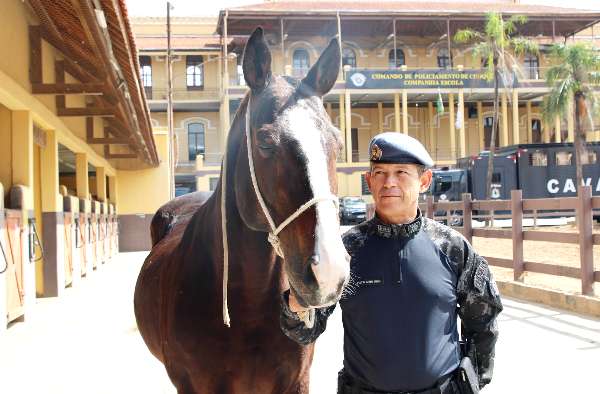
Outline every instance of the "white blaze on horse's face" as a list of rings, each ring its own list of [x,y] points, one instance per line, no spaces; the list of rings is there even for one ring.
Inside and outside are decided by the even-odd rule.
[[[318,285],[319,298],[322,305],[334,303],[339,298],[342,289],[349,277],[349,257],[341,240],[338,211],[334,201],[326,200],[316,204],[316,219],[314,255],[318,260],[318,264],[312,264],[312,270]],[[314,197],[323,197],[332,195],[329,176],[327,157],[324,144],[322,131],[316,126],[314,110],[308,107],[300,100],[297,104],[283,113],[289,135],[297,141],[301,151],[305,155],[307,176]],[[310,305],[317,307],[321,305]]]

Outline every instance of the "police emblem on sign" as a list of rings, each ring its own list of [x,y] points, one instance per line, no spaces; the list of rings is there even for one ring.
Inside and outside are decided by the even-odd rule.
[[[358,73],[354,73],[350,78],[352,82],[356,87],[360,87],[364,85],[367,79],[365,75],[359,72]]]
[[[373,161],[377,161],[381,158],[383,153],[381,149],[375,144],[373,144],[371,148],[371,155],[370,160]]]

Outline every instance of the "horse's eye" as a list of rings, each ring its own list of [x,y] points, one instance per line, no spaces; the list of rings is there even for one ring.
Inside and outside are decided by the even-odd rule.
[[[257,144],[259,148],[267,150],[274,149],[275,145],[275,141],[272,135],[269,133],[265,131],[259,130],[257,133]]]

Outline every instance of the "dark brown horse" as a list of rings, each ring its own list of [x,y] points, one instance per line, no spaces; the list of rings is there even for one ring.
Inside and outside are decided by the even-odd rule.
[[[153,221],[153,248],[141,270],[135,290],[135,313],[139,329],[150,351],[162,362],[179,393],[307,393],[313,347],[299,345],[285,337],[279,326],[281,293],[289,286],[302,304],[311,307],[324,306],[337,301],[348,278],[349,268],[346,254],[340,237],[336,204],[330,199],[321,199],[302,212],[278,234],[284,259],[278,257],[268,241],[267,233],[272,230],[256,196],[262,195],[267,213],[278,226],[306,203],[320,196],[332,196],[337,192],[336,157],[341,145],[339,132],[332,124],[324,109],[321,97],[331,89],[339,71],[339,46],[333,40],[303,81],[271,74],[271,56],[260,27],[251,36],[246,46],[243,61],[244,76],[250,90],[237,112],[229,134],[226,155],[226,177],[221,179],[214,193],[204,202],[205,196],[197,195],[170,202],[157,213],[160,217]],[[229,263],[228,301],[232,327],[224,326],[222,313],[224,258],[221,198],[225,190]],[[250,157],[253,163],[258,193],[250,177]]]

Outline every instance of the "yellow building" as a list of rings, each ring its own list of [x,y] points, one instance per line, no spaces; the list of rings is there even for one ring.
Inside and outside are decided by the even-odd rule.
[[[482,77],[481,59],[473,59],[471,47],[457,45],[451,40],[457,30],[468,27],[481,29],[488,11],[498,11],[507,16],[516,14],[528,16],[528,22],[519,29],[520,34],[538,41],[541,48],[540,56],[526,56],[514,59],[518,83],[501,91],[498,147],[521,143],[573,141],[573,119],[558,119],[550,125],[543,122],[539,106],[548,89],[543,80],[549,64],[547,49],[551,43],[577,37],[594,41],[594,24],[600,20],[600,13],[564,8],[516,4],[512,1],[497,2],[358,2],[269,1],[259,4],[223,10],[216,22],[208,18],[176,18],[172,20],[174,122],[178,149],[176,175],[179,193],[191,190],[211,190],[218,177],[225,136],[233,114],[246,91],[240,65],[245,40],[258,25],[263,27],[273,55],[273,68],[276,73],[303,77],[332,37],[340,37],[344,67],[334,88],[324,99],[327,110],[344,135],[346,146],[338,165],[339,195],[360,195],[366,192],[361,176],[368,164],[367,143],[377,132],[394,130],[407,133],[421,140],[431,152],[437,166],[453,166],[457,158],[478,154],[489,146],[493,111],[493,88]],[[145,77],[153,124],[162,130],[166,128],[166,38],[164,18],[140,18],[133,21],[141,58],[142,72]],[[588,140],[598,140],[598,133],[589,129]],[[438,113],[436,103],[441,98],[445,111]]]
[[[25,315],[37,296],[58,296],[66,286],[76,285],[83,276],[91,275],[119,250],[145,250],[150,246],[148,225],[154,211],[170,197],[167,136],[159,131],[154,134],[140,79],[137,52],[123,1],[74,2],[54,0],[2,0],[0,46],[4,54],[0,59],[0,210],[0,332],[8,322]]]

